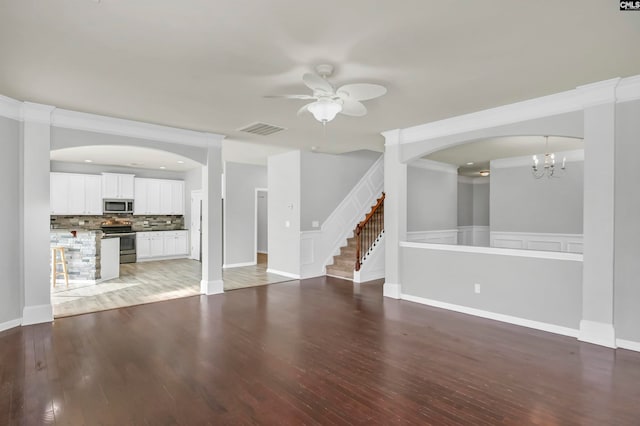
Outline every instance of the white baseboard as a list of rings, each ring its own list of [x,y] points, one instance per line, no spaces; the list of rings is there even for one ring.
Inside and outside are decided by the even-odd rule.
[[[400,284],[391,283],[385,282],[383,286],[383,296],[395,299],[400,299],[401,297],[401,288]]]
[[[258,263],[256,262],[244,262],[242,263],[228,264],[224,264],[223,267],[223,269],[227,269],[240,267],[253,266],[254,266]]]
[[[49,322],[53,322],[53,312],[51,304],[44,304],[46,305],[25,306],[23,310],[22,321],[22,325],[29,325]]]
[[[244,266],[256,266],[257,262],[243,262],[241,263],[231,263],[227,265],[227,264],[222,265],[222,269],[238,268],[242,268]]]
[[[266,272],[269,273],[271,273],[283,276],[294,279],[300,279],[300,275],[290,273],[273,269],[269,268],[268,268]]]
[[[182,254],[184,255],[168,256],[158,257],[138,258],[136,259],[136,263],[142,262],[157,261],[167,260],[184,259],[191,259],[189,255],[190,254]],[[196,260],[198,259],[193,259]]]
[[[17,319],[12,320],[1,323],[0,324],[0,332],[19,326],[23,323],[21,318],[17,318]]]
[[[640,352],[640,342],[631,341],[622,339],[616,339],[616,343],[618,347],[619,348],[636,351]]]
[[[257,250],[257,253],[260,254],[268,254],[268,252],[266,251]]]
[[[578,337],[579,330],[547,323],[501,314],[449,303],[419,297],[406,294],[402,294],[401,299],[409,301],[462,313],[480,317],[526,327],[571,337]]]
[[[616,348],[615,330],[613,324],[610,324],[587,320],[582,320],[580,323],[580,330],[578,340],[585,342],[608,347],[611,348]]]
[[[201,280],[200,284],[201,286],[201,294],[210,295],[219,294],[224,293],[224,285],[223,280],[210,280],[212,281]]]

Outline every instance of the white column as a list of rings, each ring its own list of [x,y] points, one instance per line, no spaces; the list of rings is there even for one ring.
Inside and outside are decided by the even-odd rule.
[[[584,115],[584,145],[585,149],[584,170],[584,248],[582,318],[580,325],[579,340],[609,347],[616,347],[613,310],[614,302],[614,189],[615,93],[618,79],[616,79],[577,88],[588,93],[588,102],[585,106]]]
[[[26,325],[52,321],[53,317],[51,301],[49,269],[50,259],[49,239],[50,221],[49,203],[50,143],[51,135],[50,126],[53,107],[25,102],[22,108],[23,130],[21,145],[21,180],[20,184],[22,191],[21,256],[24,304],[21,322]]]
[[[407,205],[407,165],[400,161],[400,129],[383,133],[385,138],[384,169],[384,181],[385,201],[384,214],[385,236],[385,281],[383,289],[383,296],[399,299],[401,294],[400,255],[399,242],[406,239],[407,219],[406,209]]]
[[[202,180],[202,257],[202,270],[201,293],[209,295],[223,293],[224,289],[222,277],[222,168],[221,145],[220,139],[211,140],[207,153],[207,166],[203,167]]]

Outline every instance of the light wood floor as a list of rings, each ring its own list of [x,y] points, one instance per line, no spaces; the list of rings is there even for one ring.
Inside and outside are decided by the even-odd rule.
[[[119,278],[95,284],[69,283],[69,289],[60,284],[52,290],[52,304],[55,318],[106,310],[198,295],[200,295],[201,263],[190,259],[176,259],[126,264],[122,264]],[[279,275],[267,273],[266,255],[259,255],[258,265],[223,270],[223,278],[226,291],[287,281],[291,279]]]

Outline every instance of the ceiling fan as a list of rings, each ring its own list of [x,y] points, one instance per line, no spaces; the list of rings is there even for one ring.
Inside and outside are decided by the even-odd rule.
[[[324,124],[334,119],[338,113],[357,117],[366,115],[368,109],[360,102],[382,96],[388,91],[385,87],[377,84],[361,83],[343,85],[336,90],[326,79],[333,73],[333,66],[328,64],[321,64],[316,67],[316,73],[307,73],[303,75],[303,83],[313,91],[313,95],[279,95],[265,96],[269,98],[280,98],[306,100],[313,100],[315,101],[305,105],[296,112],[300,115],[307,111],[313,114],[316,120]]]

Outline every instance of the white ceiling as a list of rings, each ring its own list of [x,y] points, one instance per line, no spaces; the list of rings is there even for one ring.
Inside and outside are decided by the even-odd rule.
[[[459,167],[459,174],[466,176],[479,176],[480,170],[488,170],[490,161],[497,159],[543,154],[546,152],[546,141],[544,136],[512,136],[508,137],[490,138],[475,141],[438,151],[427,156],[425,158],[436,161],[455,165]],[[547,139],[549,152],[557,152],[579,150],[584,149],[583,139],[551,136]],[[472,165],[466,164],[470,162],[474,163]]]
[[[0,93],[18,99],[49,104],[68,109],[223,134],[234,140],[306,149],[316,146],[323,152],[340,152],[361,149],[383,150],[381,131],[414,125],[574,88],[581,84],[640,73],[640,55],[636,54],[640,31],[640,13],[618,11],[617,2],[597,0],[547,0],[525,1],[411,0],[380,2],[365,0],[306,2],[298,0],[185,0],[179,1],[0,0]],[[383,84],[390,90],[384,97],[366,102],[370,114],[362,118],[339,116],[324,129],[309,114],[298,118],[295,113],[304,101],[262,98],[269,94],[308,93],[300,78],[323,61],[337,66],[331,81],[336,85],[364,81]],[[288,128],[283,132],[265,137],[243,134],[235,130],[258,120]]]
[[[130,146],[88,146],[68,148],[52,151],[50,154],[50,159],[56,161],[97,164],[103,165],[174,171],[184,172],[201,166],[201,164],[189,159],[175,154],[160,150]]]

